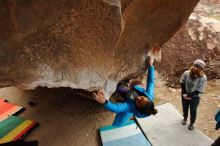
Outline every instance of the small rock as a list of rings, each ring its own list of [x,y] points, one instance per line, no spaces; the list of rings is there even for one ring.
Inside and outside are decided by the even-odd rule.
[[[86,135],[87,138],[89,136],[87,132]]]
[[[29,101],[28,104],[29,106],[33,107],[37,105],[37,103],[33,101]]]
[[[176,92],[176,89],[169,87],[169,90],[173,92]]]
[[[204,130],[205,130],[209,129],[205,127]]]
[[[217,96],[215,94],[211,94],[212,98],[213,97]]]
[[[217,105],[218,108],[220,108],[220,105]]]
[[[170,87],[173,88],[176,86],[174,84],[170,84]]]
[[[207,104],[207,102],[202,102],[205,104]]]

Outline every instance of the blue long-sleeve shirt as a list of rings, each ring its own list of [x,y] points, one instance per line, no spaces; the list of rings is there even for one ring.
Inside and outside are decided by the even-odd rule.
[[[106,109],[115,113],[117,113],[117,114],[113,123],[113,126],[119,126],[123,123],[127,121],[128,119],[134,115],[135,116],[141,118],[147,117],[147,115],[139,112],[136,108],[134,101],[130,99],[126,99],[126,100],[120,103],[113,103],[110,101],[109,101],[104,105],[105,109]],[[149,66],[148,69],[148,74],[147,81],[146,90],[140,86],[134,86],[134,89],[139,92],[140,92],[147,97],[148,97],[149,100],[153,101],[154,99],[154,77],[154,68],[153,66]]]

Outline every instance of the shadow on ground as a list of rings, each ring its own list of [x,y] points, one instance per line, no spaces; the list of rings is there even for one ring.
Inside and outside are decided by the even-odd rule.
[[[51,145],[56,146],[78,146],[82,145],[93,146],[97,146],[101,145],[100,135],[98,129],[105,125],[111,125],[113,118],[113,114],[104,110],[103,107],[90,99],[83,97],[74,91],[69,88],[59,88],[55,89],[41,88],[37,88],[36,90],[28,91],[21,91],[18,89],[13,87],[9,87],[0,89],[0,98],[4,98],[13,103],[24,107],[25,109],[23,112],[18,114],[18,116],[28,118],[37,121],[40,125],[25,137],[26,140],[39,140],[39,146],[47,146]]]

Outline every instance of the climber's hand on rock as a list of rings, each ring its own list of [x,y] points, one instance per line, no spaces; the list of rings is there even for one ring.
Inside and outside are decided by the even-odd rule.
[[[148,57],[147,62],[148,65],[153,66],[154,60],[155,59],[154,56],[160,52],[160,47],[158,46],[154,46],[156,47],[151,48],[152,54],[151,52],[152,55]]]
[[[104,104],[106,100],[103,90],[98,90],[98,92],[97,93],[93,93],[94,97],[94,99],[98,102],[102,104]]]
[[[151,66],[153,66],[154,61],[154,57],[150,57],[149,64]]]
[[[153,55],[151,58],[149,55],[146,61],[146,62],[149,66],[153,66],[154,59]]]

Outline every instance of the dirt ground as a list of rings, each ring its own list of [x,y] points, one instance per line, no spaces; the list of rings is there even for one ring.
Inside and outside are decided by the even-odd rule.
[[[22,91],[13,87],[9,87],[0,89],[0,98],[8,99],[8,101],[25,107],[25,111],[19,114],[18,116],[36,120],[40,125],[25,137],[26,140],[39,140],[39,145],[42,146],[80,146],[84,145],[93,146],[97,146],[101,145],[100,140],[100,136],[98,130],[100,127],[111,124],[114,118],[114,114],[105,110],[98,104],[92,100],[81,97],[68,88],[54,89],[39,88],[33,91]],[[207,135],[214,139],[216,139],[220,134],[220,132],[214,130],[215,124],[214,115],[220,107],[220,79],[215,81],[210,81],[207,86],[206,93],[202,98],[199,108],[199,114],[196,126]],[[156,104],[159,105],[170,101],[181,113],[180,90],[167,87],[164,82],[158,77],[155,90],[156,98]],[[37,104],[35,106],[31,106],[27,103],[31,101]]]

